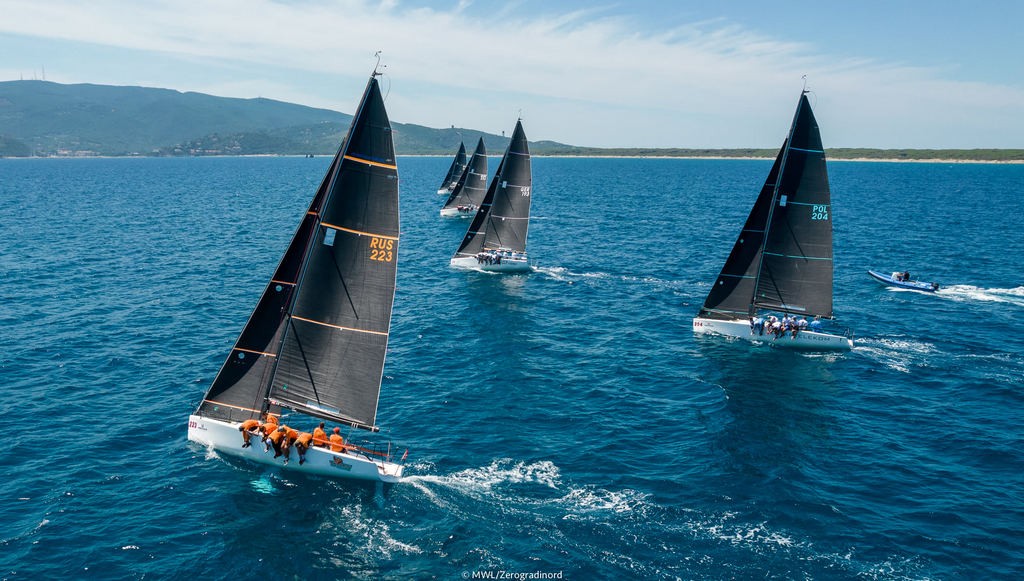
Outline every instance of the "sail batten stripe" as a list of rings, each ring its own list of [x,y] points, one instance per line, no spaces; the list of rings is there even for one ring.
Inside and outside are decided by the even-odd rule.
[[[803,152],[808,153],[818,153],[825,154],[824,150],[818,150],[806,149],[794,147],[791,146],[789,149],[791,150]]]
[[[815,206],[829,206],[830,204],[826,202],[826,203],[801,202],[788,201],[788,205],[792,205]]]
[[[358,332],[383,336],[387,336],[388,332],[383,332],[365,329],[361,329],[336,325],[324,322],[306,318],[295,315],[292,315],[292,319],[340,330]]]
[[[235,347],[234,350],[243,352],[272,357],[278,356],[274,353],[265,352],[254,350]]]
[[[388,169],[392,169],[397,171],[397,166],[392,164],[388,164],[384,163],[360,158],[350,155],[345,155],[344,159],[372,166],[385,168]]]
[[[752,275],[740,275],[724,273],[720,273],[722,274],[720,276],[733,278],[750,279],[755,279],[756,277]]]
[[[253,409],[235,405],[219,402],[214,400],[204,399],[204,403],[208,403],[212,404],[231,408],[244,411],[254,412],[259,414],[263,412],[261,410]]]
[[[329,228],[355,234],[361,236],[368,236],[392,240],[399,240],[398,236],[379,234],[356,230],[339,226],[325,222],[321,222],[322,225]]]
[[[816,260],[831,261],[834,259],[831,257],[818,257],[798,255],[791,255],[776,253],[764,252],[765,255],[769,256],[773,256],[785,258],[789,258],[807,260]]]
[[[273,283],[292,286],[294,286],[298,283],[293,282],[274,279],[271,279],[272,284]]]

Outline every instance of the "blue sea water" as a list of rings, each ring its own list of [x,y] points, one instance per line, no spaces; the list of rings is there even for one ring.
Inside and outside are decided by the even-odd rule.
[[[835,309],[840,323],[854,330],[857,347],[847,354],[796,353],[692,334],[690,323],[717,274],[771,164],[767,160],[535,159],[530,251],[539,268],[528,275],[493,275],[449,269],[448,260],[464,233],[466,221],[439,219],[436,189],[450,159],[401,157],[402,229],[397,296],[378,421],[410,454],[405,481],[381,491],[364,484],[311,478],[234,461],[186,441],[186,423],[237,335],[330,161],[326,158],[196,158],[172,159],[0,160],[0,366],[5,422],[0,501],[0,579],[387,578],[524,578],[532,572],[569,579],[1017,579],[1024,575],[1024,275],[1021,270],[1024,165],[830,162],[836,255]],[[884,289],[865,273],[903,269],[945,285],[936,295]]]

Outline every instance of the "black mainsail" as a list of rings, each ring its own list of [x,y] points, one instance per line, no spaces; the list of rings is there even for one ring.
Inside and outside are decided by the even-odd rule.
[[[277,405],[317,417],[373,430],[374,426],[395,290],[399,231],[398,178],[391,128],[375,73],[368,82],[351,127],[273,277],[197,411],[198,415],[235,422],[258,416]]]
[[[447,173],[438,190],[439,193],[449,192],[455,187],[457,182],[467,166],[467,154],[464,142],[460,141],[459,149],[453,160],[451,165]]]
[[[481,204],[455,256],[472,256],[482,251],[501,249],[506,249],[516,252],[525,252],[529,224],[532,181],[531,159],[527,141],[521,120],[517,120],[513,135]]]
[[[818,126],[805,93],[802,92],[791,128],[741,232],[698,316],[715,319],[745,319],[762,310],[832,318],[833,277],[832,214],[826,162]]]
[[[441,209],[448,209],[461,207],[479,207],[483,200],[486,190],[487,159],[485,146],[482,138],[480,138],[473,154],[445,203]]]

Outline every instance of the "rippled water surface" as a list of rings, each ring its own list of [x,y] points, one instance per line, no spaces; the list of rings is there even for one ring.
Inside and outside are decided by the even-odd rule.
[[[386,488],[299,476],[227,459],[186,441],[186,423],[241,328],[330,161],[326,158],[0,160],[0,301],[0,365],[7,422],[0,538],[0,578],[471,578],[479,574],[562,573],[563,578],[721,578],[1016,579],[1024,575],[1024,427],[1024,277],[1021,273],[1024,165],[830,163],[835,227],[836,315],[856,333],[856,348],[848,354],[795,353],[693,335],[689,324],[723,262],[771,163],[759,160],[535,159],[530,252],[539,268],[526,276],[454,271],[447,266],[468,222],[437,217],[442,198],[434,193],[450,159],[401,158],[402,228],[397,296],[378,421],[411,453],[405,482]],[[866,270],[906,269],[945,286],[935,295],[885,289],[867,277]]]

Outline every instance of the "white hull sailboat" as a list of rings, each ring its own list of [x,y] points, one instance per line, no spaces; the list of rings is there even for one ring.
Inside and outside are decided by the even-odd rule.
[[[818,127],[804,90],[801,95],[790,131],[727,260],[693,323],[693,331],[698,334],[717,334],[780,347],[821,350],[850,350],[854,344],[848,333],[835,333],[828,328],[819,331],[821,321],[833,319],[833,274],[832,209],[825,157]],[[760,332],[759,319],[773,317],[789,322],[790,316],[800,322],[777,334]]]
[[[482,252],[477,255],[471,256],[458,256],[451,259],[451,265],[457,268],[472,269],[490,272],[527,272],[533,270],[525,254],[514,254],[510,252]]]
[[[440,211],[440,217],[456,217],[471,218],[475,216],[485,196],[487,188],[487,166],[488,162],[483,139],[480,138],[476,148],[468,164],[464,164],[464,169],[457,179]]]
[[[464,142],[460,141],[460,146],[451,164],[441,185],[437,191],[437,195],[447,195],[451,194],[467,165],[467,154]]]
[[[375,424],[395,291],[399,229],[398,175],[391,130],[375,71],[367,85],[349,131],[247,323],[196,411],[189,417],[188,440],[255,462],[317,475],[392,483],[401,479],[407,452],[396,460],[390,443],[370,444],[334,441],[340,452],[310,444],[315,425],[333,423],[327,430],[341,436],[341,429],[379,432]],[[267,452],[259,436],[251,436],[251,445],[243,448],[243,422],[269,422],[282,427],[268,432],[287,453]],[[299,458],[305,440],[305,458]]]
[[[693,330],[695,334],[715,334],[739,338],[753,342],[767,344],[775,347],[812,350],[848,350],[852,348],[852,341],[849,337],[813,331],[808,329],[798,330],[795,334],[791,331],[785,332],[779,335],[753,328],[748,321],[736,320],[724,320],[696,317],[693,321]]]
[[[384,460],[393,456],[392,450],[375,450],[358,446],[348,446],[342,451],[336,452],[327,447],[312,446],[305,454],[304,461],[300,462],[297,451],[292,451],[289,458],[282,456],[275,457],[275,449],[267,447],[256,435],[251,436],[251,445],[243,448],[243,439],[236,423],[193,415],[189,419],[189,440],[211,447],[219,452],[261,464],[281,467],[288,470],[323,476],[395,483],[401,479],[404,467],[403,463]]]
[[[476,215],[478,208],[474,206],[458,206],[454,208],[442,208],[439,212],[441,217],[453,217],[470,218]]]
[[[497,272],[523,272],[533,270],[527,258],[526,247],[530,215],[532,180],[532,167],[528,144],[520,118],[516,124],[509,144],[461,244],[450,262],[451,267]]]

